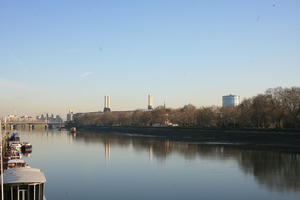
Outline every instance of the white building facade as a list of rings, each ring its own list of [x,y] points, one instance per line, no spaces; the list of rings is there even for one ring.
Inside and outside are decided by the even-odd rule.
[[[225,96],[222,97],[222,103],[223,107],[234,107],[239,105],[240,103],[240,96],[234,95],[230,95],[232,94]]]

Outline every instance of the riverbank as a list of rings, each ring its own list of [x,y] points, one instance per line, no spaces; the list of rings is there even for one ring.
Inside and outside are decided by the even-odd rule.
[[[244,145],[249,145],[263,148],[270,147],[283,148],[287,148],[296,150],[300,150],[300,130],[284,130],[262,129],[212,129],[192,128],[170,127],[127,127],[105,126],[85,126],[83,127],[77,127],[79,132],[82,130],[86,130],[101,133],[114,133],[133,134],[149,136],[166,137],[175,140],[183,140],[191,142],[219,143],[239,144]]]

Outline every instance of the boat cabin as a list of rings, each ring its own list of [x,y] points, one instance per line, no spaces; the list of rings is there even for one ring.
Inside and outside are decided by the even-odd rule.
[[[20,135],[17,133],[13,133],[10,137],[10,141],[20,141]]]
[[[11,143],[10,145],[10,149],[13,150],[17,151],[21,151],[21,149],[22,145],[19,143]]]
[[[32,168],[13,168],[4,171],[4,199],[7,200],[43,200],[45,199],[44,194],[44,185],[46,181],[45,175],[42,173],[40,169]]]

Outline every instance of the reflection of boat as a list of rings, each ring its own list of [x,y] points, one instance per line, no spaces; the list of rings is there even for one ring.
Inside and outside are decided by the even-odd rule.
[[[31,152],[32,150],[32,145],[30,143],[26,142],[25,141],[22,145],[21,150],[22,148],[22,152]]]
[[[9,140],[12,141],[20,141],[20,135],[18,133],[14,133],[10,136]]]
[[[73,127],[70,129],[71,133],[76,133],[76,127]]]
[[[16,159],[11,159],[13,160],[9,160],[7,163],[7,168],[9,169],[13,168],[17,168],[28,167],[25,161],[24,160]]]
[[[10,200],[14,199],[23,200],[41,200],[45,199],[44,194],[44,185],[46,181],[45,175],[42,173],[40,169],[32,168],[28,168],[24,167],[26,168],[14,168],[5,170],[3,176],[4,174],[4,195],[5,199],[9,199]]]

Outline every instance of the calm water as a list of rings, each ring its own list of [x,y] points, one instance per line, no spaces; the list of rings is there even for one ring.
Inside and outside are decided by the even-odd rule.
[[[219,145],[208,145],[173,141],[163,138],[137,136],[117,134],[99,134],[84,132],[73,135],[67,132],[53,131],[36,131],[30,132],[20,131],[22,141],[30,141],[33,145],[33,152],[30,157],[25,158],[31,167],[41,168],[47,177],[46,188],[46,196],[48,200],[86,200],[95,199],[112,200],[116,199],[143,200],[164,199],[231,200],[235,199],[256,200],[262,199],[283,200],[288,199],[293,200],[300,199],[300,154],[271,151],[244,150],[239,148]]]

